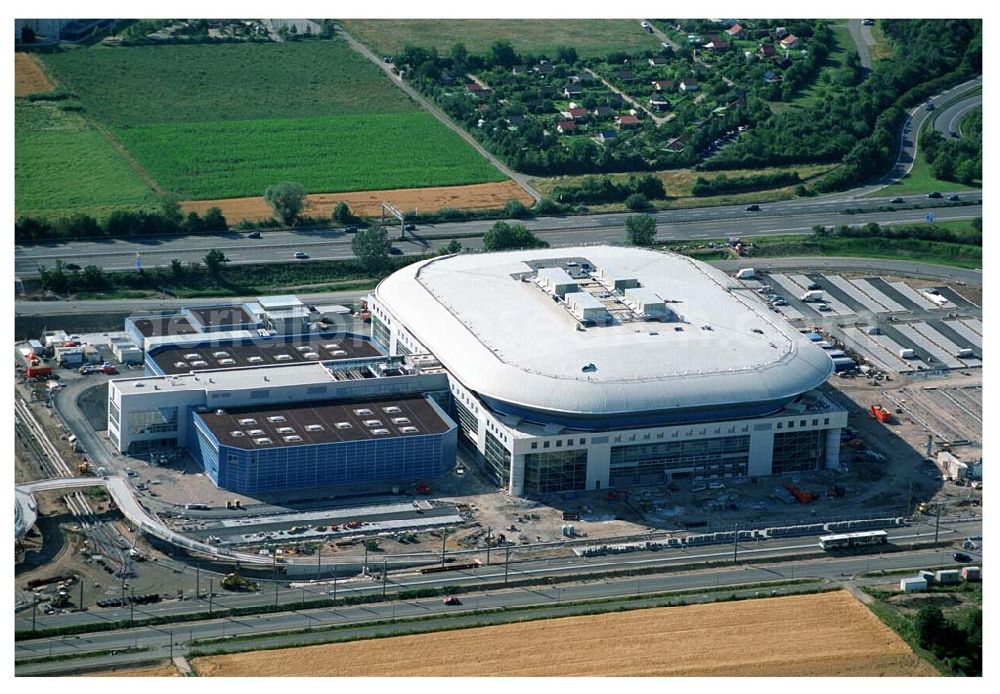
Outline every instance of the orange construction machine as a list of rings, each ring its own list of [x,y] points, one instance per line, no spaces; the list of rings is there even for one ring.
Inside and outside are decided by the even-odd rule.
[[[871,413],[879,422],[886,423],[892,420],[892,415],[890,411],[880,404],[873,404],[870,409]]]

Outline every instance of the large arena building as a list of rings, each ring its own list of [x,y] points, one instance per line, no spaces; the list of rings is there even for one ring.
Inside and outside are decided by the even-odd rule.
[[[390,355],[430,354],[448,372],[451,410],[465,447],[478,458],[485,470],[514,496],[659,483],[681,476],[721,477],[780,474],[837,465],[840,429],[846,425],[846,413],[816,390],[834,372],[831,357],[773,314],[755,295],[717,269],[683,256],[635,248],[593,246],[450,256],[413,263],[381,282],[370,299],[373,342]]]

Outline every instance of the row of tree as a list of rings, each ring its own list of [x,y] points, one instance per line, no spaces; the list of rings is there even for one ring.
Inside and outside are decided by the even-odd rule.
[[[982,218],[974,218],[971,231],[963,233],[931,224],[913,224],[886,226],[873,222],[858,226],[843,225],[828,228],[819,224],[813,227],[814,235],[821,238],[874,238],[897,239],[917,239],[927,241],[945,242],[976,246],[982,246]]]
[[[692,188],[692,195],[697,196],[708,196],[761,190],[797,184],[801,182],[798,172],[787,172],[764,173],[737,177],[729,177],[724,174],[719,174],[710,179],[702,176],[696,177]]]
[[[101,221],[87,214],[77,213],[51,221],[38,217],[22,216],[15,222],[15,242],[37,241],[70,238],[133,237],[167,235],[180,233],[193,234],[228,230],[227,222],[219,207],[209,208],[203,217],[193,211],[184,216],[176,199],[167,197],[163,199],[160,211],[137,211],[115,210]]]
[[[629,177],[625,182],[617,183],[608,176],[585,176],[577,186],[559,185],[552,190],[552,197],[561,204],[593,204],[619,202],[624,201],[632,195],[640,195],[646,200],[665,199],[667,195],[662,180],[651,173]]]
[[[919,147],[927,161],[931,166],[935,178],[970,185],[982,178],[982,110],[969,115],[963,123],[961,137],[957,139],[946,139],[937,129],[928,129],[920,136]]]

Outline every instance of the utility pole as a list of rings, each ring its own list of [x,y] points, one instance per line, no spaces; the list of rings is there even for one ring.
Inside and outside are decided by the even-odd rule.
[[[195,599],[200,599],[200,567],[196,566],[196,586]]]
[[[130,622],[134,627],[134,607],[135,603],[134,594],[134,585],[130,590]]]
[[[366,576],[368,575],[368,546],[366,541],[364,545],[364,556],[363,575]]]
[[[504,581],[505,586],[508,582],[509,561],[510,553],[510,544],[505,541],[506,555],[505,562]]]
[[[174,643],[174,638],[172,630],[170,632],[169,630],[170,640],[170,657],[171,661],[173,661],[174,655],[173,649]]]
[[[125,576],[123,571],[121,579],[121,600],[123,607],[125,603]]]
[[[385,559],[383,562],[382,577],[382,597],[384,600],[386,596],[387,582],[387,562]]]
[[[491,528],[489,525],[488,528],[486,538],[486,565],[489,566],[490,564],[490,546],[491,532]]]
[[[80,598],[78,608],[81,610],[85,609],[84,598],[84,587],[85,581],[81,576],[80,585]]]
[[[36,620],[37,606],[38,602],[37,600],[37,596],[33,594],[32,601],[33,599],[32,606],[32,631],[35,631],[36,627]]]
[[[333,601],[334,605],[336,604],[337,594],[337,566],[338,565],[334,564],[333,569]]]
[[[279,589],[278,582],[275,580],[274,584],[275,590],[275,605],[277,608],[279,597],[278,591]]]
[[[939,534],[939,528],[941,509],[941,504],[940,503],[936,505],[936,510],[935,533],[934,540],[935,546],[938,542]]]
[[[321,559],[322,545],[320,545],[317,554],[317,581],[321,575]]]
[[[445,563],[446,546],[445,545],[447,533],[447,528],[442,528],[442,540],[441,557],[442,567]]]
[[[213,581],[214,580],[210,579],[209,594],[209,612],[210,616],[212,615],[213,597],[214,590],[213,589]]]
[[[737,563],[738,543],[738,522],[734,524],[734,548],[733,561],[735,565]]]

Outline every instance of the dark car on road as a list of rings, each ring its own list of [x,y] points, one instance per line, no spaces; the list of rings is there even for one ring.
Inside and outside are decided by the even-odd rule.
[[[450,606],[456,606],[462,604],[461,600],[455,596],[448,596],[443,599],[443,604]]]
[[[961,552],[956,552],[953,556],[954,561],[958,562],[963,563],[971,562],[972,560],[971,556],[965,553]]]
[[[404,225],[404,228],[403,226],[404,231],[415,231],[416,229],[416,225],[411,223],[409,223]]]
[[[750,211],[755,212],[760,211],[760,206],[756,204],[754,204],[746,207],[746,211]]]
[[[957,194],[952,194],[946,199],[949,201],[959,201],[961,197]]]
[[[935,191],[927,194],[927,198],[940,199],[943,195],[939,192]]]
[[[389,248],[389,253],[392,255],[403,255],[403,251],[399,248],[394,246]]]
[[[890,203],[895,204],[897,204],[904,203],[904,199],[901,197],[895,197],[890,200]]]
[[[255,232],[250,232],[247,236],[247,238],[252,239],[260,239],[262,234],[258,231],[253,231]]]
[[[345,227],[343,231],[346,233],[355,233],[359,231],[359,227],[356,225],[350,225]]]

